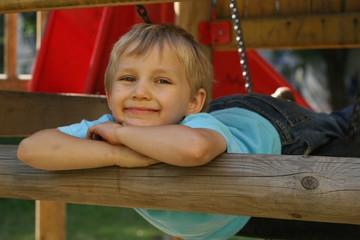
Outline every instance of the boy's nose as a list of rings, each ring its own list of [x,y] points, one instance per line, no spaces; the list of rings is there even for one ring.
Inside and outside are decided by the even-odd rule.
[[[132,98],[135,99],[140,100],[149,99],[151,95],[150,91],[150,87],[146,80],[145,81],[139,80],[134,87],[132,95]]]

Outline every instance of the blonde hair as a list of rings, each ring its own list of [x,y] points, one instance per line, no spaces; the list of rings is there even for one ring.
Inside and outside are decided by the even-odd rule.
[[[112,50],[107,68],[105,74],[105,87],[106,91],[111,92],[113,79],[116,73],[118,60],[121,55],[128,49],[130,45],[137,44],[137,45],[130,53],[130,55],[135,55],[144,56],[156,43],[161,50],[165,42],[168,44],[171,50],[175,52],[181,64],[184,65],[186,73],[185,73],[191,89],[191,98],[192,100],[199,89],[203,88],[206,92],[206,99],[202,111],[206,111],[211,98],[213,79],[213,69],[212,65],[198,44],[197,44],[192,35],[180,27],[170,24],[136,24],[129,32],[122,36],[114,46]]]

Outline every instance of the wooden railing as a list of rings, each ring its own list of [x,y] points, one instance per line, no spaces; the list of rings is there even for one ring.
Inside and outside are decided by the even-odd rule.
[[[0,116],[7,116],[0,118],[0,137],[21,137],[28,136],[42,129],[49,128],[54,128],[78,122],[85,118],[93,121],[103,114],[110,112],[107,105],[106,97],[97,95],[62,94],[35,93],[14,91],[0,91]]]
[[[342,223],[360,224],[359,202],[360,196],[360,158],[340,158],[312,156],[261,155],[223,154],[205,166],[188,168],[177,167],[164,164],[160,164],[145,168],[129,169],[114,167],[87,170],[59,171],[47,171],[35,169],[17,160],[16,155],[17,146],[4,146],[0,147],[0,197],[11,198],[53,201],[110,206],[187,211],[285,219],[290,219]]]

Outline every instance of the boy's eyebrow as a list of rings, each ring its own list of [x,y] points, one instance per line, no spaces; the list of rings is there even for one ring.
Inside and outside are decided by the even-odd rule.
[[[157,74],[170,74],[168,73],[175,74],[179,74],[179,72],[183,72],[170,68],[157,68],[151,71]],[[122,72],[135,72],[136,70],[136,68],[130,67],[122,67],[124,68],[118,67],[116,72],[116,76],[117,75]]]

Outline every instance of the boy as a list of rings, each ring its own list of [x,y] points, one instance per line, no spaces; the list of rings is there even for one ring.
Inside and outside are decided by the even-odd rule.
[[[235,96],[214,101],[211,106],[213,112],[209,114],[205,113],[209,102],[213,79],[212,66],[191,36],[181,28],[165,24],[154,25],[146,24],[138,24],[116,43],[111,54],[109,64],[105,74],[105,85],[108,102],[112,115],[105,115],[93,122],[84,121],[74,125],[41,131],[22,141],[18,150],[18,158],[33,167],[57,170],[91,168],[115,165],[123,167],[142,167],[161,162],[179,166],[195,166],[204,165],[223,152],[236,153],[256,153],[281,154],[282,141],[285,142],[285,153],[291,153],[291,150],[300,148],[303,153],[312,150],[302,141],[298,141],[298,135],[289,132],[289,122],[272,118],[274,105],[263,111],[253,107],[252,101],[264,101],[262,105],[274,98],[263,96],[255,97],[242,107],[242,100]],[[248,221],[250,217],[186,212],[137,209],[135,210],[151,223],[168,234],[190,240],[227,239],[237,233]],[[300,119],[290,117],[290,127],[297,126],[311,118],[315,114],[303,108]],[[340,136],[342,131],[340,126],[330,118],[328,125],[330,135]],[[277,99],[283,104],[289,102]],[[319,140],[315,137],[311,143]],[[283,115],[291,114],[290,110]]]

